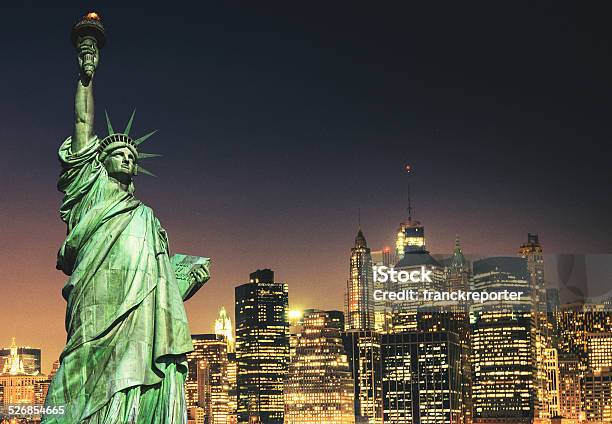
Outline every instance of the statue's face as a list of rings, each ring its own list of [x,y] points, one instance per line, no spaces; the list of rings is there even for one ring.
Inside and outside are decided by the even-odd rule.
[[[136,159],[132,150],[126,147],[122,147],[114,150],[108,154],[104,160],[103,164],[109,175],[123,183],[127,183],[135,173],[136,167]]]

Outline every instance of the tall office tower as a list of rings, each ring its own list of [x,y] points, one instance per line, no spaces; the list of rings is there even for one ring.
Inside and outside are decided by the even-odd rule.
[[[374,329],[380,333],[386,333],[391,331],[392,325],[392,301],[387,299],[374,299]],[[390,247],[386,247],[380,251],[372,251],[371,253],[373,269],[383,266],[389,267],[393,267],[397,261],[397,255]],[[374,290],[388,291],[393,289],[388,282],[384,282],[379,279],[374,279]]]
[[[27,374],[33,375],[37,373],[41,374],[41,351],[40,349],[27,346],[18,347],[15,342],[14,336],[10,347],[0,349],[0,370],[2,373],[21,372]]]
[[[343,335],[344,344],[348,357],[351,374],[353,378],[355,423],[360,424],[382,424],[382,397],[380,351],[380,333],[370,330],[365,331],[355,330],[348,330]]]
[[[612,368],[612,332],[605,332],[601,333],[587,333],[587,365],[590,370],[595,371],[605,368]]]
[[[472,383],[471,352],[471,331],[469,317],[469,302],[436,303],[430,307],[420,308],[417,317],[417,324],[419,331],[452,331],[457,334],[460,347],[461,375],[461,397],[462,413],[460,419],[460,423],[470,424],[472,420],[472,395],[471,391]],[[470,291],[471,265],[463,254],[458,236],[455,240],[455,247],[452,256],[444,261],[446,265],[444,272],[444,288],[449,291]]]
[[[12,345],[7,349],[3,349],[9,353],[4,353],[3,358],[3,366],[0,375],[0,386],[2,394],[2,405],[19,404],[43,404],[50,382],[47,376],[40,373],[40,349],[24,348],[18,348],[13,337]]]
[[[542,358],[543,360],[543,369],[546,376],[545,380],[547,385],[546,392],[548,396],[547,400],[548,414],[549,418],[560,416],[560,397],[559,380],[560,376],[559,372],[558,355],[557,348],[550,348],[544,349]]]
[[[346,320],[345,325],[347,330],[374,330],[374,302],[373,297],[374,287],[371,255],[365,237],[360,229],[355,239],[355,244],[351,251],[349,277],[347,281],[346,298]]]
[[[576,354],[561,353],[558,358],[559,374],[559,415],[565,418],[578,421],[577,420],[581,419],[582,406],[581,399],[581,382],[583,371],[580,359]]]
[[[382,424],[382,405],[381,401],[382,389],[380,383],[380,334],[374,330],[375,325],[374,304],[373,294],[374,288],[371,253],[361,230],[359,230],[355,242],[355,247],[351,249],[350,274],[347,282],[345,328],[344,341],[349,360],[350,371],[353,378],[355,423]]]
[[[612,332],[612,312],[602,304],[570,304],[568,305],[561,305],[556,314],[557,328],[559,339],[559,350],[565,353],[572,353],[578,355],[581,360],[584,367],[587,365],[587,351],[588,337],[589,333],[601,333]]]
[[[545,358],[545,353],[551,354],[549,349],[553,349],[553,337],[554,331],[552,323],[549,319],[546,288],[544,282],[544,269],[543,250],[537,234],[528,233],[527,243],[521,245],[518,251],[519,255],[527,260],[527,265],[530,277],[531,289],[531,296],[535,328],[535,356],[536,360],[535,381],[536,396],[534,405],[536,418],[547,419],[554,416],[555,409],[554,405],[558,405],[558,399],[549,390],[549,374],[555,374],[555,370],[547,370],[545,364],[551,362]],[[555,375],[551,378],[556,381],[559,375]]]
[[[351,424],[355,422],[353,406],[353,383],[349,368],[348,360],[341,337],[341,330],[329,315],[337,315],[340,311],[312,311],[304,314],[302,332],[298,339],[295,355],[292,359],[285,387],[285,424]]]
[[[612,423],[612,371],[609,367],[595,371],[589,371],[584,374],[583,401],[584,414],[587,423]]]
[[[235,343],[232,323],[230,318],[227,314],[225,307],[221,307],[219,314],[219,318],[215,322],[215,334],[224,337],[227,343],[227,352],[230,353],[235,352]]]
[[[215,320],[215,334],[224,338],[227,345],[227,355],[228,359],[227,368],[228,396],[228,424],[233,424],[237,422],[236,414],[237,414],[237,367],[235,351],[235,342],[232,323],[225,308],[221,307],[219,314],[219,318]]]
[[[414,221],[410,216],[408,220],[401,223],[397,231],[396,240],[396,254],[397,260],[401,260],[404,256],[405,252],[413,249],[420,250],[425,250],[425,245],[424,226],[418,221]]]
[[[206,423],[215,424],[226,424],[228,419],[228,412],[229,394],[227,344],[224,337],[213,334],[194,334],[191,339],[195,350],[187,355],[189,372],[186,382],[186,398],[188,407],[199,407],[203,409]]]
[[[425,289],[439,291],[443,290],[445,285],[445,272],[444,267],[426,251],[423,245],[407,245],[402,259],[397,262],[395,266],[395,270],[406,275],[416,272],[421,276],[419,281],[413,281],[410,279],[404,279],[396,278],[396,281],[390,283],[391,291],[399,292],[404,291],[409,291],[416,292]],[[425,302],[408,299],[393,301],[391,305],[392,311],[392,332],[409,332],[417,330],[417,320],[416,318],[418,309],[425,306]]]
[[[534,325],[530,295],[530,277],[525,258],[514,257],[491,257],[474,262],[472,283],[475,291],[501,291],[506,290],[523,292],[523,299],[515,301],[489,301],[485,303],[477,303],[472,306],[473,324],[472,343],[473,393],[474,423],[531,423],[534,418],[535,390],[534,384],[535,370],[534,346],[535,342]]]
[[[457,333],[444,331],[442,332],[414,332],[387,334],[383,335],[381,351],[384,423],[405,424],[419,423],[452,424],[462,422],[460,346]]]
[[[227,372],[229,389],[228,390],[228,424],[237,424],[237,366],[236,353],[232,352],[228,354],[228,365]]]
[[[289,357],[289,325],[287,317],[288,297],[288,288],[287,284],[274,281],[274,273],[269,268],[250,273],[250,282],[236,287],[235,291],[236,313],[236,355],[238,367],[237,384],[237,395],[238,399],[237,414],[239,423],[282,424],[284,420],[284,405],[283,386],[287,373]]]

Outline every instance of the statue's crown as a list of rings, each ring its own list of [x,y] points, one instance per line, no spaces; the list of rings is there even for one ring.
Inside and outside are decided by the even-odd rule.
[[[142,159],[162,156],[161,155],[141,152],[138,151],[138,146],[146,140],[156,132],[156,130],[149,133],[135,140],[132,139],[129,135],[135,113],[134,110],[126,127],[123,133],[118,133],[114,131],[108,115],[105,111],[108,131],[108,135],[99,143],[99,160],[102,162],[110,152],[118,148],[127,147],[133,152],[137,162]],[[137,172],[153,176],[153,174],[145,169],[137,163]]]

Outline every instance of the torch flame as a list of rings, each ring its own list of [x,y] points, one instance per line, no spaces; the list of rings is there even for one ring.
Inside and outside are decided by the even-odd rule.
[[[86,16],[87,19],[96,20],[100,20],[100,16],[95,12],[89,12]]]

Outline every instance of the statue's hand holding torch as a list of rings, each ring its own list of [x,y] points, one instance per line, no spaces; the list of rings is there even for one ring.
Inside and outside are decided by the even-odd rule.
[[[85,37],[80,40],[77,48],[78,52],[78,59],[81,76],[86,78],[87,80],[91,80],[97,68],[99,57],[99,51],[96,40],[91,37]]]
[[[99,15],[94,12],[90,12],[74,25],[72,29],[71,36],[72,42],[77,50],[81,78],[87,85],[93,77],[97,68],[99,60],[99,51],[104,45],[106,41],[105,31]]]

